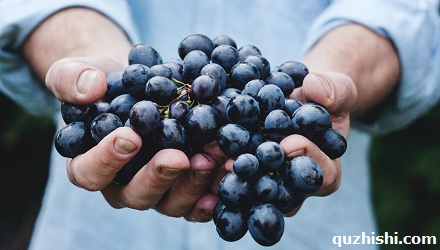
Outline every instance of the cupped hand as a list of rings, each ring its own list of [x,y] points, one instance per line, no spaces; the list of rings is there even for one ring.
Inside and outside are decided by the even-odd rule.
[[[217,201],[217,197],[209,191],[211,185],[211,181],[217,173],[217,169],[223,164],[226,158],[215,142],[206,145],[203,152],[196,154],[190,159],[181,151],[173,149],[165,149],[160,151],[143,167],[137,173],[127,185],[117,185],[112,182],[118,172],[140,149],[142,145],[142,139],[130,127],[121,127],[109,134],[94,147],[85,153],[67,161],[67,172],[70,182],[89,191],[101,191],[106,200],[112,207],[119,208],[125,207],[142,210],[153,208],[159,212],[169,216],[182,217],[194,221],[207,221],[211,219],[213,207]],[[77,104],[88,104],[98,101],[104,96],[107,86],[106,75],[113,70],[124,68],[126,65],[104,58],[90,57],[64,58],[54,63],[50,68],[46,76],[46,86],[59,100]]]

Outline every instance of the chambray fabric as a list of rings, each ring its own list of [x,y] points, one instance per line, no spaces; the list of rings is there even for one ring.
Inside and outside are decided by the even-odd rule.
[[[57,11],[70,6],[83,6],[95,9],[111,18],[124,29],[133,43],[144,42],[156,48],[165,60],[177,56],[177,45],[185,36],[195,33],[202,33],[212,37],[225,33],[234,38],[239,46],[250,43],[259,47],[265,57],[275,66],[287,60],[297,60],[327,32],[340,25],[353,22],[362,24],[393,40],[402,62],[402,77],[393,99],[383,105],[374,120],[366,123],[361,120],[355,122],[357,127],[375,133],[382,133],[400,128],[425,112],[438,101],[440,92],[439,75],[439,22],[437,14],[438,1],[382,0],[335,1],[315,0],[303,1],[299,0],[273,1],[267,0],[247,1],[243,0],[205,1],[188,0],[184,1],[159,0],[155,1],[103,1],[49,0],[32,2],[12,0],[1,0],[0,8],[0,90],[36,115],[57,112],[59,104],[35,78],[19,51],[21,44],[40,21]],[[143,211],[111,208],[99,192],[89,192],[76,187],[68,181],[65,168],[65,160],[54,151],[47,188],[31,245],[31,249],[243,249],[268,249],[257,245],[249,234],[237,242],[231,243],[224,241],[218,237],[213,223],[190,223],[181,218],[169,218],[153,210]],[[342,158],[343,175],[340,190],[327,197],[315,197],[307,199],[299,213],[295,217],[285,219],[286,225],[283,239],[271,249],[340,249],[331,242],[333,236],[370,234],[377,231],[372,208],[367,152],[370,145],[370,135],[355,128],[350,133],[348,150]],[[355,245],[356,249],[376,249],[375,245]]]

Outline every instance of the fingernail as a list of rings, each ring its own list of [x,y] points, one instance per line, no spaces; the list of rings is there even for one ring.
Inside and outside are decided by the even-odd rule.
[[[83,94],[87,94],[87,93],[93,85],[97,76],[98,72],[95,70],[87,70],[83,72],[82,72],[78,79],[77,86],[79,92]]]
[[[159,172],[164,175],[167,176],[175,176],[179,174],[183,171],[185,170],[180,169],[176,169],[161,167],[163,168],[160,168]]]
[[[136,146],[132,143],[124,139],[117,138],[115,141],[114,146],[115,150],[120,153],[123,154],[129,154],[133,152],[136,148]]]
[[[207,180],[211,175],[212,171],[195,171],[193,175],[196,180],[201,181]]]
[[[203,215],[211,217],[213,215],[213,211],[211,210],[202,209],[201,211],[201,215],[202,213]]]

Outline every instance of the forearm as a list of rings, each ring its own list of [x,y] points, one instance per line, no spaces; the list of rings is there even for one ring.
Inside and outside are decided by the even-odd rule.
[[[400,73],[400,65],[397,53],[391,42],[368,29],[362,26],[355,24],[348,24],[337,28],[326,34],[309,52],[302,61],[309,67],[310,71],[332,71],[342,73],[348,75],[354,82],[358,91],[357,100],[351,110],[351,114],[356,115],[361,114],[380,102],[393,90],[399,79]]]
[[[56,61],[62,58],[75,56],[91,56],[104,57],[126,64],[128,51],[131,47],[130,41],[120,27],[109,19],[95,11],[84,8],[70,8],[61,11],[48,18],[32,33],[23,46],[23,52],[28,61],[42,81],[43,80],[50,66]]]

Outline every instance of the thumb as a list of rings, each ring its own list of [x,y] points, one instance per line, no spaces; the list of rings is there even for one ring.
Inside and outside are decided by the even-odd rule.
[[[48,89],[61,101],[78,104],[87,104],[95,102],[101,99],[105,94],[107,87],[106,75],[111,71],[117,69],[121,69],[125,66],[109,59],[93,57],[71,57],[56,61],[48,70],[45,81]]]
[[[356,87],[351,78],[344,74],[333,72],[321,72],[317,73],[315,72],[307,75],[303,82],[302,91],[303,98],[308,102],[312,101],[322,105],[331,113],[337,114],[350,113],[357,99],[357,92]]]

